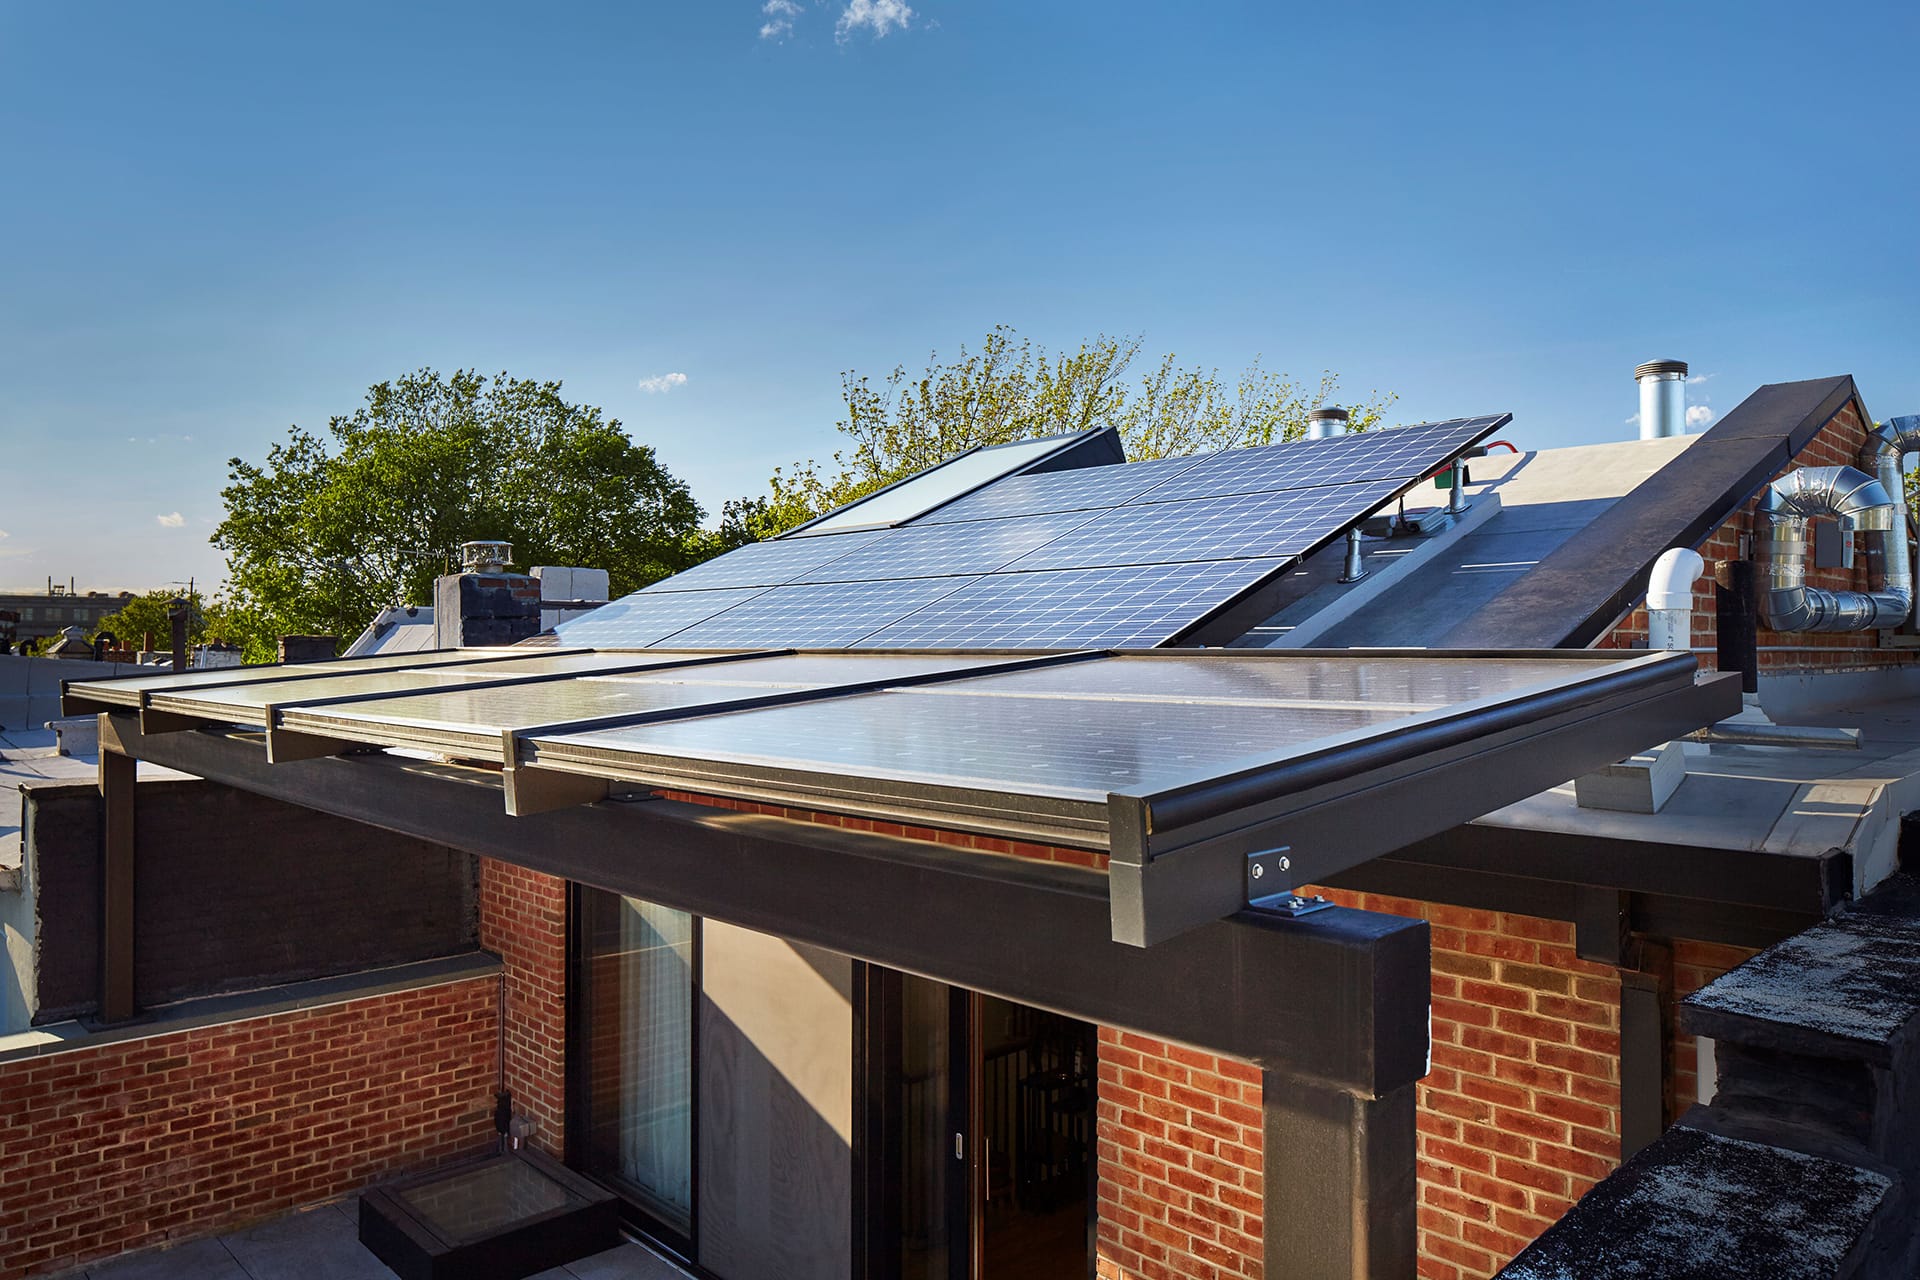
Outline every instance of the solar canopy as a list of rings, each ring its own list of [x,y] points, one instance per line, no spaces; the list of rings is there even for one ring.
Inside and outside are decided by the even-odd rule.
[[[378,659],[69,682],[66,713],[138,712],[140,733],[265,730],[268,759],[278,765],[367,748],[411,747],[501,772],[508,811],[523,815],[606,798],[614,788],[669,789],[1098,850],[1109,854],[1115,938],[1144,945],[1445,829],[1737,710],[1737,683],[1723,678],[1696,686],[1691,655],[1557,651],[1518,655],[1381,651],[926,652],[515,651],[496,661],[464,653],[420,655],[411,666]]]
[[[558,626],[561,643],[613,648],[684,647],[1002,648],[1143,647],[1179,642],[1510,421],[1505,414],[1156,461],[1004,475],[889,527],[839,522],[839,512],[785,537],[741,548]],[[943,472],[936,468],[896,487],[902,492]]]

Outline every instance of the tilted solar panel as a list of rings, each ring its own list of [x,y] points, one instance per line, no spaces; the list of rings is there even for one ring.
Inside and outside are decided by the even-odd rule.
[[[652,585],[647,590],[652,592],[776,586],[802,578],[810,571],[863,549],[884,535],[879,531],[867,531],[814,536],[805,539],[771,540],[750,544],[695,566]]]
[[[1403,482],[1389,479],[1325,487],[1124,506],[1103,513],[1008,566],[1011,571],[1259,558],[1286,558],[1305,554],[1329,536],[1392,498]]]
[[[796,584],[772,589],[674,634],[670,644],[676,648],[829,648],[859,645],[863,637],[928,603],[975,580],[964,576],[850,583]]]
[[[1214,455],[1198,455],[1094,467],[1076,470],[1009,477],[917,519],[911,527],[1045,513],[1105,509],[1136,498]]]
[[[1132,501],[1161,502],[1200,497],[1301,488],[1394,477],[1416,481],[1435,471],[1443,462],[1510,420],[1510,415],[1490,415],[1272,446],[1215,453]]]
[[[844,582],[976,574],[995,571],[1048,544],[1099,514],[1095,510],[1007,518],[950,525],[908,526],[887,531],[875,541],[850,555],[833,559],[798,577],[798,582]]]
[[[762,594],[763,588],[746,588],[671,592],[647,590],[631,594],[571,621],[561,623],[556,630],[565,644],[611,648],[641,648],[651,646],[682,630]]]
[[[1009,647],[1148,646],[1191,635],[1202,622],[1240,617],[1226,606],[1253,607],[1249,593],[1443,466],[1511,419],[1495,415],[1207,455],[1008,477],[913,521],[883,531],[788,539],[744,548],[558,628],[564,643],[613,647]]]
[[[871,648],[1119,648],[1161,645],[1285,565],[1286,561],[1272,559],[997,574],[984,576],[864,637],[859,644]]]

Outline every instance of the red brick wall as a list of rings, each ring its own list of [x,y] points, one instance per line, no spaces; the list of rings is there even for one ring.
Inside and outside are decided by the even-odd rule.
[[[488,858],[480,859],[480,945],[502,956],[506,1009],[505,1076],[514,1111],[538,1122],[533,1144],[558,1158],[563,1154],[565,1127],[566,956],[566,881]]]
[[[1097,1263],[1100,1280],[1162,1280],[1166,1278],[1260,1277],[1262,1273],[1262,1125],[1260,1072],[1250,1065],[1202,1051],[1104,1027],[1099,1030]]]
[[[1798,671],[1853,669],[1899,665],[1920,661],[1920,651],[1880,648],[1878,633],[1779,633],[1762,629],[1758,634],[1761,670]],[[1707,562],[1707,574],[1695,584],[1692,642],[1704,669],[1715,669],[1716,625],[1712,574],[1720,562],[1753,557],[1754,535],[1764,533],[1764,522],[1753,517],[1760,499],[1757,494],[1697,548]],[[1859,465],[1859,455],[1866,439],[1867,422],[1855,400],[1843,408],[1781,474],[1802,466]],[[1868,563],[1868,537],[1858,537],[1854,570],[1807,568],[1808,585],[1830,590],[1869,590],[1873,586]],[[1644,607],[1635,609],[1596,644],[1595,648],[1644,648],[1648,638],[1648,620]]]
[[[1618,1164],[1620,1148],[1619,981],[1617,970],[1576,957],[1571,923],[1317,888],[1345,906],[1430,920],[1432,927],[1432,1069],[1419,1089],[1420,1276],[1435,1280],[1490,1276]]]
[[[1698,1099],[1699,1069],[1696,1040],[1679,1027],[1679,1005],[1683,998],[1701,989],[1758,952],[1753,949],[1676,939],[1673,948],[1673,995],[1674,999],[1673,1068],[1670,1081],[1669,1118],[1676,1118]]]
[[[492,1142],[491,1099],[495,1080],[497,983],[489,977],[221,1025],[0,1062],[0,1280],[59,1270],[137,1247],[216,1232],[299,1205],[348,1193],[391,1171],[484,1150]]]

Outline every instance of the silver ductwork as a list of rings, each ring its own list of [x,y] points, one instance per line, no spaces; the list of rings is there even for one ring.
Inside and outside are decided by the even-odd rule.
[[[1861,454],[1862,467],[1872,471],[1887,494],[1900,504],[1895,518],[1886,530],[1877,535],[1880,568],[1887,592],[1903,591],[1912,600],[1914,584],[1914,571],[1904,503],[1903,461],[1906,455],[1920,452],[1920,415],[1908,415],[1890,419],[1869,433]]]
[[[1653,360],[1641,364],[1634,369],[1640,395],[1639,427],[1641,440],[1685,435],[1685,383],[1689,367],[1686,362],[1677,360]]]
[[[1830,591],[1806,585],[1809,521],[1816,517],[1830,518],[1855,531],[1884,534],[1905,520],[1901,509],[1879,480],[1858,469],[1846,466],[1802,467],[1774,481],[1763,494],[1757,513],[1765,527],[1757,529],[1761,566],[1766,576],[1760,595],[1760,618],[1768,629],[1783,632],[1861,631],[1899,626],[1912,605],[1911,572],[1898,590],[1889,582],[1873,592]]]

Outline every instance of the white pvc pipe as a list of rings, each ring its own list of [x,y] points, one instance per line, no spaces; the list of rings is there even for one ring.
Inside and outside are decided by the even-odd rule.
[[[1686,548],[1671,548],[1657,559],[1650,575],[1647,602],[1649,621],[1649,650],[1691,650],[1692,584],[1705,572],[1705,561],[1698,552]]]

